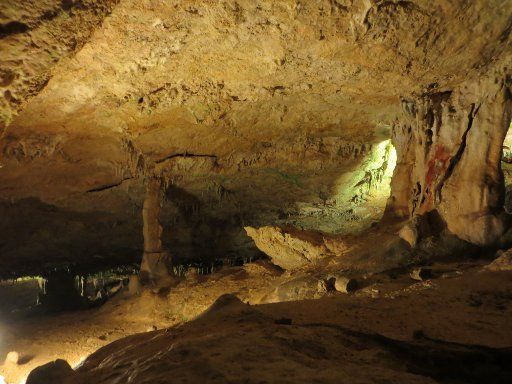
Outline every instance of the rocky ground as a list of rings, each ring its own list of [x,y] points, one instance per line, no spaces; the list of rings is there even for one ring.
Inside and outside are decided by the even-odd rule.
[[[156,294],[146,290],[136,293],[123,292],[101,308],[52,316],[31,318],[3,324],[2,356],[13,350],[20,354],[20,364],[6,362],[0,369],[8,383],[18,383],[35,367],[58,358],[65,359],[74,367],[87,358],[68,382],[123,383],[132,380],[142,383],[170,382],[325,383],[441,382],[452,383],[509,382],[512,372],[505,362],[511,357],[512,335],[508,327],[512,318],[512,272],[485,269],[489,261],[461,259],[450,263],[433,263],[431,278],[420,281],[412,279],[407,268],[356,276],[360,287],[349,295],[320,284],[307,269],[284,273],[270,263],[261,261],[241,267],[225,268],[207,277],[191,273],[169,292]]]

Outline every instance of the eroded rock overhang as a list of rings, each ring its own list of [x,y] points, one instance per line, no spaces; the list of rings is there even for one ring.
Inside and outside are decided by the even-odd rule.
[[[162,168],[169,196],[179,202],[174,209],[184,217],[203,209],[186,232],[186,238],[213,236],[200,225],[206,216],[210,224],[231,221],[240,229],[247,224],[251,213],[272,212],[256,224],[275,224],[275,219],[289,214],[282,207],[299,202],[328,202],[338,195],[335,187],[361,180],[344,176],[358,169],[375,146],[389,138],[389,126],[394,126],[395,145],[400,153],[398,173],[404,172],[405,151],[425,151],[425,142],[413,148],[396,133],[404,123],[417,128],[418,138],[431,117],[428,112],[450,93],[446,104],[459,107],[454,124],[443,121],[442,138],[432,140],[449,147],[449,159],[457,159],[463,136],[469,145],[480,128],[466,132],[470,118],[474,127],[489,127],[498,122],[499,84],[505,84],[510,56],[511,2],[495,1],[453,2],[437,1],[334,1],[309,2],[281,1],[172,2],[128,1],[97,3],[105,11],[95,12],[92,4],[70,2],[74,7],[57,11],[56,17],[2,38],[6,52],[23,60],[23,68],[36,68],[45,74],[45,87],[31,87],[14,59],[0,64],[12,72],[2,84],[5,116],[20,112],[3,132],[1,142],[0,197],[9,203],[32,197],[57,209],[56,217],[82,216],[89,233],[108,231],[104,247],[111,247],[113,239],[133,250],[142,238],[133,231],[143,228],[140,219],[147,169]],[[31,42],[44,31],[62,37],[60,20],[86,21],[87,29],[75,21],[72,31],[86,31],[76,48],[56,50],[51,65]],[[478,243],[488,242],[490,236],[464,233],[467,220],[454,219],[456,205],[445,205],[443,214],[453,232]],[[392,186],[402,213],[413,215],[418,211],[408,208],[414,199],[414,185],[396,182]],[[498,205],[500,191],[481,195],[475,190],[467,214]],[[416,105],[433,104],[415,115],[419,122],[407,123],[415,118],[401,115],[400,98]],[[42,8],[21,9],[6,7],[6,22],[19,16],[36,18]],[[442,199],[459,196],[448,192],[461,168],[451,165],[450,177],[442,182]],[[428,170],[429,153],[413,168],[414,177],[426,185],[419,169]],[[39,221],[41,215],[28,213],[15,222]],[[495,154],[500,133],[491,133],[497,137],[486,139]],[[80,243],[81,227],[78,223],[70,244]],[[481,222],[498,228],[491,214]],[[492,170],[490,186],[495,186],[499,171]],[[47,1],[43,7],[55,8],[59,2]],[[465,149],[455,163],[464,164]],[[38,231],[37,239],[52,237]],[[98,216],[105,223],[98,229]]]

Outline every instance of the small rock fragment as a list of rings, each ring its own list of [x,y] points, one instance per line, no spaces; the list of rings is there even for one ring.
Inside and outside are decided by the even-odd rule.
[[[334,282],[334,288],[338,291],[344,293],[350,293],[356,290],[358,286],[358,282],[355,279],[340,275],[335,275],[337,276],[334,276],[335,281]]]
[[[5,361],[6,364],[18,364],[19,360],[20,357],[18,352],[12,351],[7,354]]]
[[[422,281],[423,281],[432,277],[432,270],[431,268],[419,267],[421,268],[416,268],[411,271],[410,276],[413,280]]]
[[[508,249],[510,250],[504,251],[506,252],[498,251],[497,256],[498,256],[495,260],[485,267],[487,270],[496,272],[497,271],[512,271],[512,249]]]
[[[417,229],[413,224],[414,223],[407,223],[398,233],[399,237],[408,243],[412,248],[416,247],[418,240],[419,235]]]
[[[26,384],[39,384],[62,383],[66,379],[72,377],[75,373],[67,361],[60,359],[57,360],[38,367],[31,371],[28,377],[27,376]]]

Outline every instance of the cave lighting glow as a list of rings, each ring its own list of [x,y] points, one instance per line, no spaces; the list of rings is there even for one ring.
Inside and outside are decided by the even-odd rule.
[[[390,139],[388,139],[378,144],[378,146],[382,151],[382,155],[384,155],[388,150],[388,165],[384,175],[387,177],[392,177],[397,161],[397,155],[396,150],[392,143]]]
[[[367,164],[366,169],[376,169],[382,167],[385,161],[387,161],[387,166],[383,173],[384,178],[391,178],[395,169],[397,161],[397,155],[396,150],[392,144],[391,139],[387,139],[377,144],[371,156],[371,160]],[[389,182],[385,184],[389,187]]]
[[[72,364],[72,368],[75,370],[80,367],[81,367],[85,360],[86,360],[87,356],[83,356],[74,364]]]

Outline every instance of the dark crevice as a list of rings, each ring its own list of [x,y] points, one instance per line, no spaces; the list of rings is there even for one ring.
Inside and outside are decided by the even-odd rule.
[[[116,183],[94,188],[86,191],[88,192],[86,193],[92,193],[99,192],[114,188],[119,186],[125,181],[133,179],[133,177],[127,177],[129,178],[125,178],[120,181]]]
[[[30,29],[28,25],[22,22],[16,21],[12,21],[4,24],[0,24],[0,39],[2,39],[8,36],[23,33],[29,30]]]
[[[176,158],[190,158],[195,157],[206,158],[210,158],[217,159],[217,155],[203,154],[193,154],[185,152],[186,153],[183,153],[173,154],[163,158],[156,161],[155,160],[155,164],[159,164],[171,159]]]
[[[512,31],[512,15],[509,19],[506,27],[498,38],[501,43],[505,42],[509,37]]]
[[[299,324],[295,326],[312,327],[325,327],[338,330],[347,335],[366,341],[370,347],[373,343],[387,350],[404,363],[408,372],[419,375],[432,378],[441,383],[460,383],[473,384],[490,383],[499,384],[512,382],[512,348],[495,348],[484,346],[458,343],[431,338],[424,335],[423,331],[415,332],[415,339],[411,341],[396,340],[377,333],[365,333],[333,324],[323,323],[313,323],[309,324]]]
[[[349,12],[349,7],[339,3],[337,0],[330,0],[331,5],[331,9],[342,13],[345,13]]]
[[[456,154],[450,159],[450,162],[441,180],[437,186],[435,190],[435,197],[438,204],[442,202],[442,189],[447,180],[451,177],[456,166],[460,160],[466,148],[467,142],[467,136],[473,125],[474,119],[481,105],[476,106],[474,103],[471,105],[471,109],[468,116],[468,122],[467,127],[465,131],[462,136],[461,143],[458,149]]]

